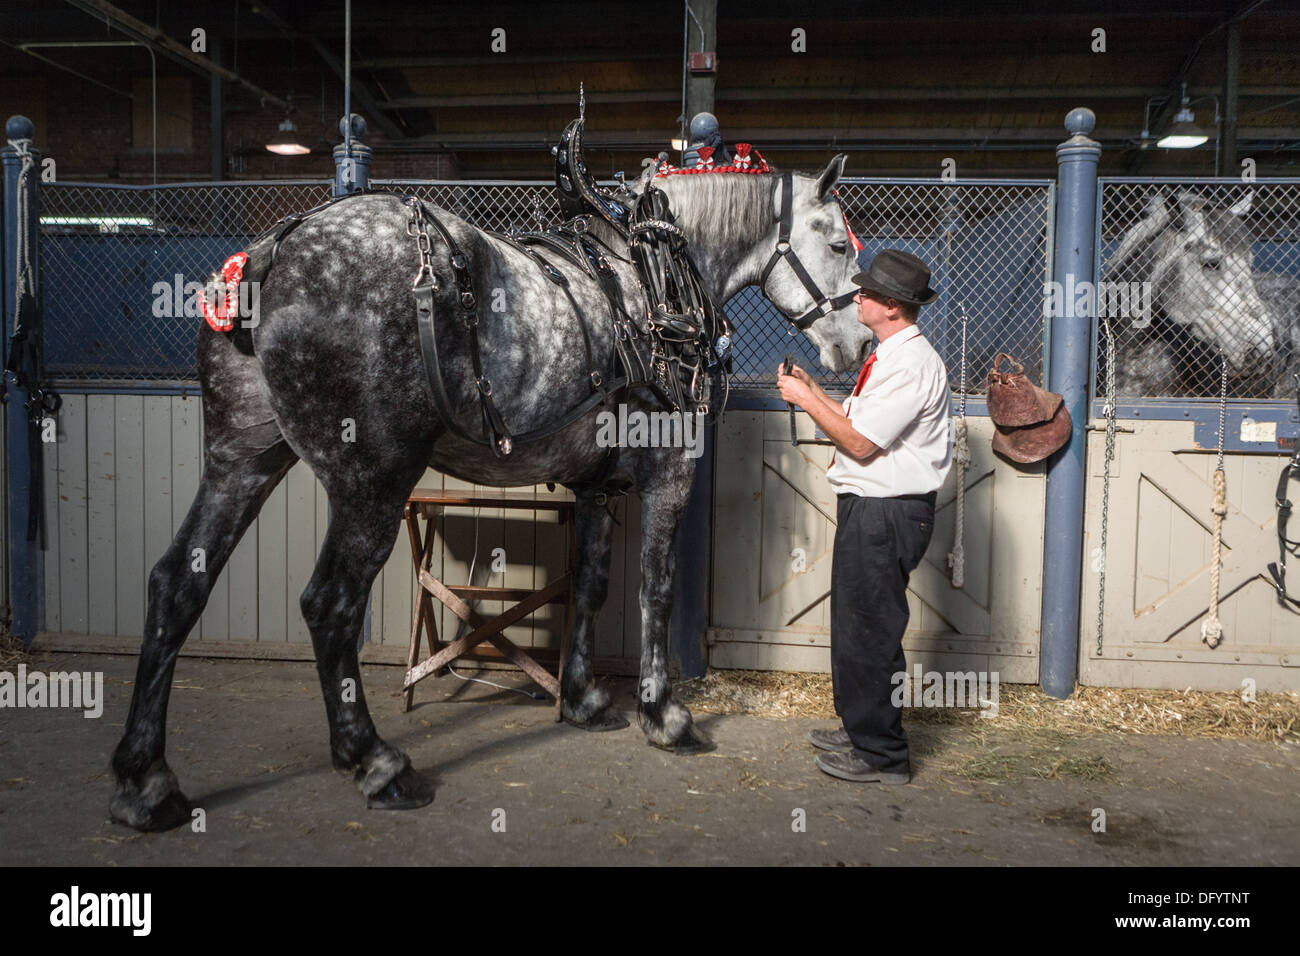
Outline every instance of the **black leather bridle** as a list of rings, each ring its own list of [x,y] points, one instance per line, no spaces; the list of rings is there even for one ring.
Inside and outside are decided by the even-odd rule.
[[[859,290],[855,289],[833,297],[827,297],[801,262],[790,244],[792,224],[792,196],[793,192],[792,173],[788,172],[782,174],[782,193],[780,226],[777,244],[762,273],[759,289],[766,295],[766,281],[779,260],[786,259],[805,289],[814,300],[815,306],[797,317],[786,317],[798,331],[805,331],[819,319],[843,308],[853,301]]]

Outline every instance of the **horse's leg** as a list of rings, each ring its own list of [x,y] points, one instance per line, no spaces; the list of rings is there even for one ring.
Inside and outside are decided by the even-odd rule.
[[[620,715],[609,710],[610,698],[608,693],[594,684],[590,660],[594,639],[593,619],[607,598],[613,522],[612,516],[604,504],[598,503],[595,493],[581,492],[576,494],[576,524],[578,552],[575,573],[575,611],[572,638],[562,678],[562,714],[566,722],[587,730],[602,731],[624,729],[629,722]]]
[[[679,448],[644,449],[638,462],[638,485],[642,500],[642,520],[640,608],[642,620],[642,655],[637,693],[639,722],[651,745],[683,754],[711,748],[711,743],[694,726],[689,709],[672,698],[672,687],[668,677],[668,629],[674,585],[676,533],[687,504],[694,473],[694,459],[685,457]]]
[[[331,755],[336,769],[357,769],[356,779],[371,809],[410,809],[426,805],[434,799],[431,787],[412,769],[408,756],[379,738],[369,712],[362,687],[357,650],[367,599],[374,579],[391,553],[399,529],[403,505],[416,479],[413,475],[410,482],[383,482],[381,486],[330,494],[332,518],[312,577],[301,597],[302,612],[311,632],[330,730]]]
[[[236,434],[210,421],[206,464],[198,492],[170,548],[152,569],[148,582],[148,606],[144,636],[132,701],[122,738],[111,761],[117,785],[109,810],[115,820],[145,831],[170,829],[190,820],[191,809],[164,757],[167,708],[177,654],[207,603],[212,587],[238,541],[272,490],[297,459],[282,439],[250,457],[220,457],[213,454],[215,433]]]

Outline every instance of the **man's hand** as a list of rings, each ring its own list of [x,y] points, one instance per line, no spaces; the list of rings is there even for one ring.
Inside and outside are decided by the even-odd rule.
[[[801,406],[805,409],[809,407],[814,397],[811,379],[806,372],[797,366],[793,367],[790,375],[784,374],[783,366],[778,366],[777,375],[777,384],[783,399],[788,402]]]
[[[841,405],[828,397],[803,369],[794,366],[789,375],[784,374],[783,366],[778,366],[777,385],[784,400],[802,407],[834,443],[840,452],[860,462],[864,462],[880,450],[872,441],[854,429]]]

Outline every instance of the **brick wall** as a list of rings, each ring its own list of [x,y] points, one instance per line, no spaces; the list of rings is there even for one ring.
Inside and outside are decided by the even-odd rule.
[[[35,67],[41,76],[0,83],[0,122],[15,114],[27,115],[36,125],[36,146],[55,160],[58,180],[147,184],[154,174],[150,134],[133,138],[131,100],[76,77],[34,62],[22,66]],[[313,100],[303,98],[294,114],[298,141],[312,149],[311,155],[286,157],[268,152],[264,145],[276,138],[284,114],[274,106],[261,107],[247,92],[228,88],[224,136],[223,179],[332,179],[333,171],[332,147],[339,141],[337,124],[343,110],[327,100],[323,117],[320,95]],[[188,77],[192,132],[190,148],[158,150],[157,167],[158,182],[211,180],[209,80],[196,74],[170,71],[161,62],[159,75]],[[371,167],[372,178],[452,179],[461,177],[454,154],[439,152],[384,152],[385,139],[371,122],[363,142],[377,148]],[[142,74],[133,68],[122,51],[115,51],[113,64],[119,67],[110,86],[129,93],[139,75],[148,81],[147,59]],[[96,76],[111,74],[104,63],[85,71]],[[299,89],[312,88],[312,78],[306,77]],[[314,76],[315,88],[320,89],[320,76]]]

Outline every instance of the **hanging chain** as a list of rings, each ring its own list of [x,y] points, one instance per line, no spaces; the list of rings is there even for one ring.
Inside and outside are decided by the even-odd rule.
[[[1217,470],[1222,472],[1224,460],[1224,441],[1227,399],[1228,367],[1226,356],[1221,351],[1221,384],[1219,406],[1219,436],[1217,460]]]
[[[964,306],[958,304],[962,325],[961,352],[961,365],[959,377],[959,411],[955,427],[953,461],[956,467],[956,487],[954,515],[954,540],[952,549],[946,558],[951,571],[950,583],[955,588],[962,588],[965,582],[964,575],[965,556],[964,551],[964,500],[966,471],[971,461],[968,440],[968,429],[966,417],[967,389],[967,341],[968,317]]]
[[[1102,656],[1104,627],[1105,587],[1107,552],[1110,468],[1115,453],[1116,437],[1116,395],[1115,391],[1116,371],[1116,351],[1109,316],[1102,319],[1106,343],[1107,380],[1106,387],[1106,399],[1103,411],[1106,421],[1106,431],[1103,473],[1097,623],[1096,656]]]
[[[959,409],[958,416],[964,419],[966,415],[967,391],[967,345],[968,317],[964,305],[958,305],[961,316],[961,369],[959,378],[960,384]]]
[[[440,282],[433,270],[431,244],[424,217],[423,202],[414,196],[407,197],[406,204],[412,213],[407,222],[406,234],[415,239],[420,259],[420,265],[412,284],[413,290],[421,285],[421,280],[425,279],[435,292],[440,289]]]

